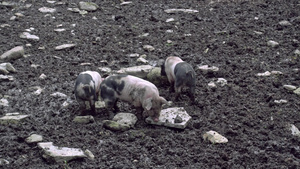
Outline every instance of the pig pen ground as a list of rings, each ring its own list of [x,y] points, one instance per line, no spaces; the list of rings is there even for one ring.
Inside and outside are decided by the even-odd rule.
[[[132,1],[128,5],[116,0],[93,1],[100,7],[95,11],[82,15],[67,9],[78,7],[79,0],[45,1],[22,0],[8,2],[13,5],[0,5],[0,50],[1,54],[17,46],[24,46],[26,57],[9,61],[18,72],[9,74],[14,77],[14,81],[1,81],[0,96],[9,100],[9,106],[1,106],[0,115],[17,112],[31,116],[18,125],[0,125],[0,158],[9,161],[0,168],[240,168],[300,168],[300,138],[293,135],[289,127],[291,123],[300,129],[300,97],[282,86],[293,85],[300,88],[300,56],[294,52],[299,50],[300,38],[300,5],[298,0],[283,1],[277,0],[222,0],[218,1],[204,0],[170,1],[162,0]],[[87,124],[77,124],[72,121],[76,115],[80,115],[73,93],[75,77],[81,72],[87,70],[99,71],[103,76],[108,76],[99,70],[98,67],[108,67],[115,71],[125,67],[140,65],[130,54],[146,55],[146,59],[153,65],[160,59],[164,59],[168,56],[178,56],[192,65],[195,69],[200,65],[217,66],[219,71],[206,74],[197,69],[196,103],[190,104],[186,92],[173,106],[184,107],[192,118],[187,127],[182,130],[152,125],[139,120],[133,129],[123,132],[113,132],[102,127],[102,121],[109,117],[106,113],[100,112],[94,116],[96,122]],[[55,146],[86,149],[90,150],[95,156],[95,160],[81,159],[61,163],[49,162],[43,159],[43,154],[36,144],[26,144],[25,139],[33,133],[42,135],[45,142],[53,142]],[[227,144],[212,144],[203,140],[202,135],[212,129],[229,139]],[[175,93],[169,93],[167,84],[156,85],[162,96],[169,100],[173,99]],[[227,85],[213,89],[208,86],[209,81],[215,82],[219,78],[227,79]],[[56,92],[65,93],[70,99],[70,105],[66,108],[62,108],[62,104],[68,99],[49,96]],[[31,29],[30,34],[38,36],[39,40],[22,39],[18,36],[27,29]],[[165,9],[186,9],[199,10],[195,13],[166,13]],[[118,102],[121,112],[135,112],[128,103]],[[73,43],[77,46],[63,50],[55,50],[56,46]],[[42,13],[38,9],[45,7],[57,9],[52,13]],[[272,74],[268,76],[256,76],[267,71],[279,71],[283,74]],[[40,95],[34,95],[35,85],[44,89]],[[270,40],[278,42],[279,46],[271,47],[266,43]],[[156,49],[149,52],[142,47],[149,44]],[[284,99],[287,103],[278,104],[273,101]],[[59,28],[66,29],[60,33],[53,30]],[[46,74],[46,79],[39,79],[41,74]],[[289,24],[279,23],[287,20]]]

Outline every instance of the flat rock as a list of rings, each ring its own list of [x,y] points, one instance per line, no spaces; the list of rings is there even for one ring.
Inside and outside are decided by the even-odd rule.
[[[128,125],[124,125],[112,120],[103,120],[103,127],[104,127],[110,130],[115,131],[125,131],[130,129],[130,126]]]
[[[147,80],[148,80],[154,84],[156,85],[160,85],[164,83],[168,83],[167,77],[165,76],[161,76],[161,69],[160,67],[156,67],[152,69],[147,75]]]
[[[290,85],[284,85],[283,87],[288,90],[291,91],[296,90],[298,88],[296,86]]]
[[[7,99],[3,98],[1,99],[0,100],[0,106],[7,106],[5,107],[9,106],[9,103]]]
[[[150,52],[155,50],[155,48],[153,46],[149,45],[145,45],[144,44],[143,49]]]
[[[30,116],[28,115],[22,115],[18,113],[14,114],[7,114],[4,116],[0,118],[0,124],[4,125],[11,124],[16,124],[20,123],[20,122]]]
[[[299,130],[295,125],[291,124],[290,125],[290,129],[292,133],[292,135],[299,137],[300,137],[300,131]]]
[[[67,95],[64,94],[59,92],[55,92],[55,93],[50,94],[50,96],[58,98],[67,98]]]
[[[16,72],[16,70],[12,65],[11,63],[1,63],[0,66],[0,73],[5,74],[9,74],[7,73],[14,72],[12,73]]]
[[[281,21],[278,23],[283,26],[291,26],[292,25],[289,21],[285,20]]]
[[[57,10],[54,8],[42,7],[38,9],[40,12],[45,13],[53,13]]]
[[[218,133],[214,131],[210,131],[206,132],[203,136],[204,141],[205,140],[209,140],[210,142],[214,144],[217,143],[227,143],[228,141],[228,139]]]
[[[264,76],[270,76],[271,74],[271,72],[267,71],[263,73],[258,73],[255,75],[260,76],[266,77]]]
[[[139,65],[141,66],[136,66],[125,68],[120,69],[117,73],[121,73],[135,76],[142,78],[146,78],[148,73],[154,68],[153,66],[149,65]]]
[[[25,139],[26,143],[34,143],[43,141],[43,136],[37,134],[33,134],[31,135],[27,138]]]
[[[267,45],[272,47],[276,47],[279,46],[279,43],[275,41],[271,40],[267,42]]]
[[[95,103],[95,107],[96,109],[105,108],[105,102],[103,101],[96,101]]]
[[[80,3],[79,1],[79,7],[81,10],[90,11],[96,11],[99,7],[96,3],[88,2],[81,1]]]
[[[147,117],[146,120],[147,123],[151,124],[164,126],[174,128],[184,129],[187,125],[191,117],[185,110],[183,107],[174,107],[172,108],[162,109],[160,113],[160,116],[158,121],[156,123],[151,117]]]
[[[95,122],[94,117],[89,115],[90,116],[76,116],[73,120],[73,122],[78,123],[86,124]]]
[[[227,80],[223,78],[218,78],[216,82],[218,84],[222,86],[228,85],[227,84]]]
[[[219,70],[219,68],[215,66],[211,66],[211,67],[207,65],[198,65],[196,69],[196,70],[200,70],[205,74],[212,72],[218,72]]]
[[[137,121],[137,117],[134,114],[130,113],[119,113],[117,114],[116,114],[112,120],[117,122],[118,123],[122,125],[126,125],[130,127],[130,128],[134,126],[135,125]]]
[[[13,60],[21,58],[24,56],[24,47],[22,46],[18,46],[16,47],[15,47],[4,53],[0,56],[0,59],[5,60]]]
[[[176,13],[180,12],[187,13],[198,13],[199,11],[198,10],[186,9],[165,9],[167,10],[163,10],[167,13]]]
[[[71,160],[82,158],[87,158],[86,154],[80,149],[76,148],[60,147],[54,146],[52,142],[40,142],[42,143],[38,143],[38,147],[42,149],[44,154],[43,153],[43,158],[44,158],[49,161],[54,161],[59,163],[62,162],[67,162]]]
[[[30,34],[29,32],[24,32],[20,34],[19,37],[23,39],[34,40],[35,41],[39,41],[40,38],[38,36]]]
[[[299,97],[300,95],[300,87],[298,88],[297,89],[293,91],[293,93],[298,95]]]
[[[0,159],[0,166],[4,166],[9,164],[9,161],[5,159],[1,158]]]
[[[75,47],[77,45],[75,44],[65,44],[57,46],[56,45],[55,50],[61,50]]]
[[[13,81],[14,79],[14,77],[13,76],[5,75],[0,75],[0,81]]]

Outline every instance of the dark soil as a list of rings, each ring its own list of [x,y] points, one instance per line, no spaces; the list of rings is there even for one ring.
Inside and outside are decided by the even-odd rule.
[[[9,107],[1,107],[0,114],[17,112],[31,116],[20,125],[0,126],[0,157],[11,162],[3,168],[156,168],[300,168],[300,138],[292,135],[287,124],[293,124],[300,129],[300,97],[284,89],[283,85],[288,84],[300,87],[300,72],[294,69],[300,68],[300,58],[293,53],[300,46],[300,6],[298,0],[289,0],[225,1],[210,3],[210,0],[190,0],[182,1],[160,0],[142,1],[134,0],[128,5],[121,5],[119,0],[104,0],[96,2],[100,8],[83,16],[66,10],[78,4],[79,0],[65,1],[61,5],[47,3],[46,1],[22,0],[14,7],[0,6],[0,24],[9,24],[10,27],[0,28],[0,54],[16,46],[31,43],[32,47],[25,47],[26,57],[11,62],[18,72],[13,74],[15,81],[2,81],[0,87],[1,97],[8,95]],[[205,74],[197,70],[196,103],[191,105],[185,92],[180,101],[174,102],[174,106],[183,106],[192,118],[186,129],[181,130],[151,125],[139,120],[134,129],[123,132],[113,132],[102,127],[102,120],[109,118],[106,113],[101,112],[96,115],[94,123],[78,125],[71,120],[80,113],[73,94],[75,77],[81,72],[87,70],[98,70],[98,67],[107,66],[115,70],[125,67],[139,65],[135,59],[126,56],[133,53],[146,54],[149,61],[156,61],[172,55],[180,57],[195,68],[198,64],[220,67],[219,73]],[[83,159],[60,164],[47,162],[42,157],[42,153],[36,144],[28,144],[23,140],[33,133],[41,134],[46,142],[51,141],[57,146],[88,149],[95,155],[95,160]],[[203,140],[202,135],[209,130],[214,130],[228,138],[229,142],[225,144],[212,144]],[[61,109],[61,105],[67,99],[50,97],[53,92],[60,92],[68,95],[74,102],[67,109]],[[36,42],[19,38],[19,34],[31,27],[35,28],[31,33],[40,37],[40,41]],[[229,85],[212,90],[206,84],[219,78],[225,78]],[[163,10],[173,8],[196,9],[198,13],[191,14],[185,13],[168,14]],[[168,100],[173,100],[174,93],[169,94],[168,85],[158,85],[161,95]],[[282,71],[283,75],[274,75],[267,77],[257,77],[255,74],[273,70]],[[66,43],[77,43],[75,48],[57,51],[53,47]],[[37,11],[43,6],[57,8],[56,12],[49,15]],[[119,102],[121,112],[135,112],[129,104]],[[45,89],[39,96],[32,94],[34,85]],[[267,46],[268,39],[279,42],[277,49]],[[142,45],[151,45],[155,47],[155,51],[149,52],[144,50]],[[9,19],[17,12],[25,14],[14,21]],[[275,104],[273,100],[287,99],[287,104]],[[278,24],[283,20],[289,21],[292,26],[282,26]],[[67,30],[63,32],[53,31],[60,25]],[[39,76],[43,73],[48,77],[40,81]],[[29,9],[23,8],[28,3],[33,4]],[[30,67],[33,63],[41,66],[37,68]],[[170,18],[175,18],[174,22],[165,22]],[[81,65],[81,63],[91,63],[91,65]],[[253,32],[260,31],[262,36]],[[149,36],[140,36],[147,32]],[[174,30],[167,34],[166,30]],[[171,44],[166,43],[171,40]]]

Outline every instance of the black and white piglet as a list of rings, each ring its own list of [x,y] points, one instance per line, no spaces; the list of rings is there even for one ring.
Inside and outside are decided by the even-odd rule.
[[[115,108],[116,111],[117,109],[116,103],[118,99],[119,100],[125,101],[133,104],[141,114],[144,111],[143,117],[148,116],[152,117],[153,121],[158,121],[162,105],[168,103],[163,97],[159,96],[159,92],[156,86],[150,82],[134,76],[128,75],[113,75],[109,76],[103,80],[100,86],[101,90],[101,96],[104,101],[107,108]]]
[[[189,91],[188,91],[190,99],[193,101],[195,100],[195,86],[196,81],[195,72],[192,66],[178,57],[171,56],[166,59],[164,64],[161,67],[161,75],[163,76],[167,76],[169,83],[171,83],[171,89],[175,89],[175,100],[178,100],[178,98],[181,92],[183,87],[185,87],[189,88]]]
[[[85,108],[85,101],[89,101],[90,106],[93,112],[95,112],[95,101],[97,101],[100,94],[100,85],[102,81],[101,75],[98,72],[94,71],[84,71],[86,72],[81,72],[77,77],[76,81],[75,82],[75,95],[76,99],[79,104],[81,108]]]

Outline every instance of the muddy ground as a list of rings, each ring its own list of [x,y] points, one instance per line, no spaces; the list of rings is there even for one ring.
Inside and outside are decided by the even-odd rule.
[[[119,0],[92,1],[99,5],[99,10],[83,15],[66,10],[76,6],[80,0],[67,1],[63,0],[52,4],[45,1],[14,1],[19,5],[11,7],[0,6],[0,24],[9,24],[10,27],[0,27],[0,54],[18,45],[24,45],[26,57],[11,62],[18,72],[13,74],[15,81],[2,81],[0,87],[1,97],[8,95],[9,106],[0,108],[1,117],[6,113],[18,112],[31,115],[20,125],[0,126],[0,157],[11,162],[3,168],[240,168],[300,168],[300,138],[292,135],[287,126],[292,123],[300,129],[300,97],[284,89],[283,85],[288,84],[300,87],[300,57],[293,53],[300,45],[300,6],[298,0],[266,0],[226,1],[194,0],[179,1],[153,0],[141,1],[133,0],[131,4],[121,6]],[[126,55],[134,53],[145,54],[151,63],[171,55],[178,56],[196,68],[199,64],[219,67],[219,72],[207,74],[197,70],[196,103],[191,105],[185,92],[180,101],[174,102],[174,106],[183,106],[192,118],[186,129],[182,130],[150,125],[140,120],[133,129],[123,132],[113,132],[102,127],[102,120],[109,118],[106,113],[99,112],[95,117],[96,122],[88,124],[77,124],[72,121],[75,116],[80,114],[73,94],[75,77],[81,72],[87,70],[96,70],[100,67],[107,66],[114,70],[137,65],[136,58],[130,58]],[[84,159],[71,161],[66,163],[53,163],[45,161],[42,157],[42,153],[36,144],[28,144],[24,141],[32,132],[44,136],[44,141],[51,141],[57,146],[89,149],[95,156],[95,160]],[[201,135],[210,130],[217,131],[230,140],[225,144],[212,144],[203,140]],[[68,108],[60,109],[66,98],[54,98],[49,95],[55,92],[60,92],[69,96],[74,101]],[[40,37],[39,42],[19,38],[20,33],[31,27],[35,29],[31,33]],[[216,81],[217,78],[226,78],[228,85],[213,90],[208,87],[209,81]],[[200,11],[197,13],[181,13],[169,14],[163,11],[172,8],[192,9]],[[158,85],[161,95],[171,101],[175,95],[168,92],[168,85]],[[77,43],[75,48],[57,51],[53,48],[66,43]],[[274,70],[281,71],[283,75],[273,75],[266,77],[257,77],[256,74]],[[57,12],[50,14],[41,13],[37,10],[43,6],[56,8]],[[135,112],[128,103],[118,103],[121,112]],[[34,85],[45,89],[39,96],[32,94]],[[270,39],[279,43],[279,47],[273,48],[266,44]],[[152,45],[156,50],[149,52],[144,50],[142,45]],[[283,27],[278,23],[283,20],[289,21],[292,25]],[[15,20],[9,20],[16,13],[23,13],[24,17],[19,17]],[[274,100],[287,99],[286,104],[275,104]],[[67,30],[63,32],[54,32],[59,25]],[[47,77],[44,81],[38,78],[43,72]],[[170,18],[175,18],[174,22],[165,22]],[[32,63],[40,66],[36,68],[31,67]],[[25,8],[25,4],[32,4],[30,8]],[[89,65],[80,65],[83,63],[92,63]],[[141,36],[148,32],[149,36]],[[167,30],[174,30],[169,34]],[[166,41],[171,39],[172,43]]]

